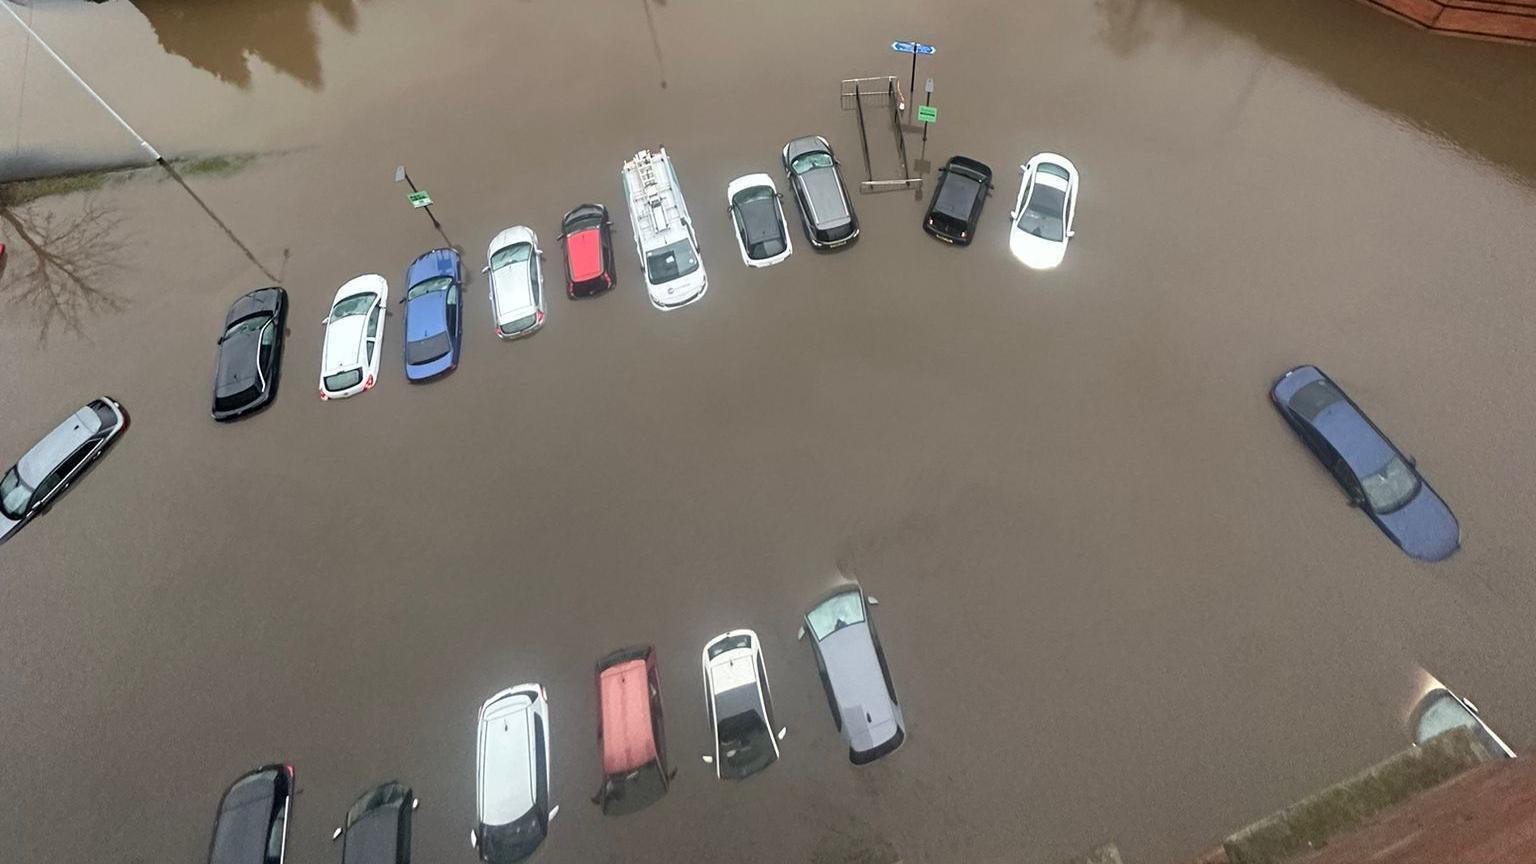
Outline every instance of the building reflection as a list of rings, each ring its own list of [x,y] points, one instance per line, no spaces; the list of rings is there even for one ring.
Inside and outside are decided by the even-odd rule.
[[[320,7],[338,26],[350,33],[357,29],[359,0],[151,0],[132,0],[133,5],[148,19],[164,51],[184,58],[197,68],[209,72],[222,81],[247,89],[252,81],[251,58],[256,58],[316,91],[323,85],[315,7]]]

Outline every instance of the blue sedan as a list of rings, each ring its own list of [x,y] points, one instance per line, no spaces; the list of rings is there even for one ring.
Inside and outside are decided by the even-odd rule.
[[[402,301],[405,305],[405,331],[404,364],[407,379],[414,382],[426,381],[457,367],[461,347],[462,325],[462,268],[459,254],[451,249],[435,249],[420,256],[409,266],[406,277],[407,290]]]
[[[1435,562],[1449,556],[1459,547],[1460,529],[1454,514],[1418,472],[1414,458],[1403,455],[1342,390],[1320,370],[1312,366],[1299,366],[1285,373],[1274,384],[1269,395],[1279,412],[1342,486],[1351,505],[1362,509],[1378,527],[1411,557]]]

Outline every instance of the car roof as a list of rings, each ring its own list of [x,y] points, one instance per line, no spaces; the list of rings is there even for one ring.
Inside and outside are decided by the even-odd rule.
[[[603,738],[603,772],[608,775],[628,772],[651,762],[658,757],[650,709],[650,685],[647,664],[643,658],[616,663],[599,673],[599,697]]]
[[[497,324],[501,324],[513,318],[525,313],[527,309],[534,306],[532,270],[531,259],[505,265],[491,273],[492,290],[495,296],[498,317]]]
[[[17,463],[17,470],[21,480],[30,486],[35,487],[76,449],[101,428],[101,420],[88,405],[81,408],[53,429],[28,451]]]
[[[481,759],[477,779],[480,786],[480,820],[487,825],[507,824],[526,814],[535,801],[533,750],[535,743],[533,731],[534,696],[526,692],[510,692],[486,705],[482,710],[479,730]]]
[[[363,351],[368,315],[353,315],[331,321],[326,327],[323,347],[322,374],[327,376],[363,366]]]
[[[717,694],[742,686],[755,685],[757,678],[755,656],[755,651],[751,648],[736,648],[719,655],[710,661],[709,668],[713,691]]]
[[[841,627],[818,643],[841,717],[844,733],[853,749],[861,751],[871,749],[889,739],[898,723],[896,710],[886,686],[870,627],[867,620]]]
[[[1364,476],[1380,470],[1396,453],[1387,440],[1346,396],[1324,406],[1311,420],[1312,425],[1332,446],[1358,476]],[[1308,387],[1318,386],[1319,382],[1303,386],[1298,394]]]
[[[263,864],[278,790],[277,783],[279,768],[268,767],[245,774],[227,789],[221,801],[209,853],[209,864]]]
[[[604,265],[601,244],[601,223],[566,234],[565,241],[572,280],[583,281],[597,277],[603,273]]]

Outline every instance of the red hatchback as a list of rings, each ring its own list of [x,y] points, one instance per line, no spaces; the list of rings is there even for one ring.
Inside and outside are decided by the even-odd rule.
[[[675,771],[667,768],[659,677],[654,649],[648,645],[621,649],[601,658],[596,667],[599,711],[598,737],[602,754],[604,778],[602,786],[592,800],[608,815],[631,813],[659,800],[667,791]]]
[[[572,298],[589,297],[606,291],[615,285],[614,260],[611,237],[611,225],[608,212],[601,204],[581,204],[563,216],[560,238],[565,254],[568,296]]]

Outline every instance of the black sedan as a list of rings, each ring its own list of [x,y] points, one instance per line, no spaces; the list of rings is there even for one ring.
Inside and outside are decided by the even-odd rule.
[[[992,171],[989,166],[964,156],[954,156],[941,168],[937,184],[923,223],[924,230],[938,239],[957,245],[969,245],[973,239],[985,200],[992,187]]]
[[[411,852],[412,814],[419,803],[410,787],[395,781],[380,784],[361,795],[349,810],[343,826],[336,828],[332,840],[342,839],[342,864],[410,864]]]
[[[272,764],[250,771],[233,782],[223,795],[217,813],[208,856],[208,864],[284,864],[289,813],[294,792],[294,772],[292,766]]]
[[[235,302],[226,317],[223,333],[219,339],[212,409],[213,419],[220,421],[233,420],[267,405],[275,396],[281,361],[288,296],[282,287],[269,287],[248,293]]]

